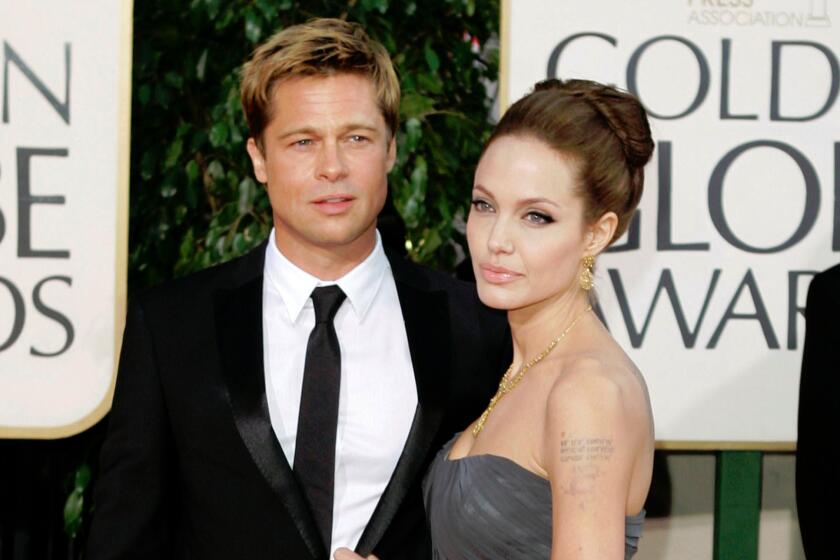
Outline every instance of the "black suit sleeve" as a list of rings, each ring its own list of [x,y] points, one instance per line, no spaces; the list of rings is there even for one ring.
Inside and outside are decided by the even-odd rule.
[[[840,313],[840,274],[828,275],[824,273],[815,277],[809,289],[806,311],[806,332],[801,373],[798,418],[798,436],[796,456],[796,500],[804,549],[808,560],[828,558],[836,547],[835,533],[840,517],[838,513],[838,490],[840,463],[836,430],[840,405],[840,396],[837,378],[840,371],[840,329],[837,324]],[[840,272],[840,268],[828,272]]]
[[[126,323],[113,403],[110,414],[107,436],[101,451],[99,475],[94,494],[94,516],[88,542],[88,560],[142,558],[164,558],[170,555],[172,546],[169,531],[172,525],[167,518],[170,459],[171,452],[170,433],[156,361],[153,339],[141,305],[135,304],[130,307]]]

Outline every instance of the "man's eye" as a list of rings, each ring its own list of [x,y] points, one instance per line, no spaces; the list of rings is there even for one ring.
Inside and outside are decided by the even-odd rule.
[[[361,143],[366,142],[369,140],[366,136],[360,135],[356,134],[358,135],[351,135],[350,137],[350,141],[354,143]]]
[[[492,211],[492,207],[489,203],[482,199],[472,199],[472,205],[476,211],[481,212],[485,212]]]
[[[312,140],[310,139],[298,139],[300,140],[296,140],[293,144],[296,146],[308,146],[312,144]]]
[[[526,214],[525,219],[529,222],[535,224],[546,224],[554,222],[554,219],[550,216],[541,212],[531,211]]]

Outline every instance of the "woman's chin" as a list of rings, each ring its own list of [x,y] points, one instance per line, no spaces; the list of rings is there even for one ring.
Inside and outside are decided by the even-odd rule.
[[[522,307],[523,303],[522,297],[499,288],[498,286],[488,285],[483,286],[479,284],[478,289],[479,300],[488,307],[506,311]]]

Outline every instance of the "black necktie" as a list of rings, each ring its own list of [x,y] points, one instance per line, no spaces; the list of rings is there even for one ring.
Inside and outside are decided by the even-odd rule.
[[[328,553],[330,549],[332,525],[336,439],[340,386],[340,348],[333,322],[334,317],[346,296],[337,285],[315,288],[312,294],[316,321],[307,344],[293,468],[305,494]]]

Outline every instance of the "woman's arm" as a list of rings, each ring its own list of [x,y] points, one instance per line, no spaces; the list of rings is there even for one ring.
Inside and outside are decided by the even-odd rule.
[[[647,422],[638,412],[639,404],[635,400],[643,397],[631,372],[605,372],[601,364],[593,363],[576,367],[574,371],[565,372],[552,388],[548,396],[542,453],[552,490],[552,559],[624,559],[625,511],[636,454],[642,445]]]

